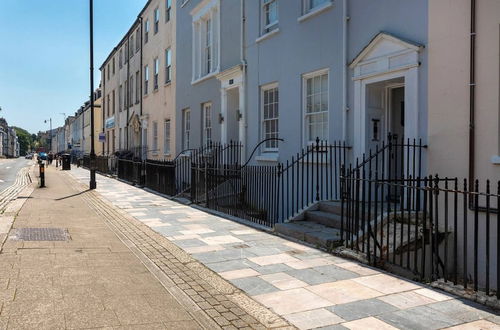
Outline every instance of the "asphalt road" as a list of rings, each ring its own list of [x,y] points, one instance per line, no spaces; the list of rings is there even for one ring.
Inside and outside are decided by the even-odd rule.
[[[0,192],[4,190],[10,186],[15,182],[16,176],[19,170],[28,165],[32,164],[33,160],[28,160],[23,157],[22,158],[12,159],[0,159]]]

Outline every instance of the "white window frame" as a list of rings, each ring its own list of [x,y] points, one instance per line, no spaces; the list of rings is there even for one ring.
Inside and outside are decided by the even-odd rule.
[[[182,142],[183,148],[184,150],[189,149],[190,144],[190,140],[191,120],[191,112],[189,108],[183,110],[182,115]]]
[[[170,155],[170,137],[171,123],[170,119],[166,119],[164,122],[164,155]]]
[[[171,0],[165,0],[165,22],[169,22],[171,18]]]
[[[158,123],[157,121],[153,121],[152,124],[152,154],[158,154]]]
[[[220,0],[212,0],[204,3],[202,7],[198,6],[191,12],[192,18],[193,45],[192,49],[193,55],[192,85],[218,73],[220,68]],[[210,32],[207,34],[207,21],[210,20]]]
[[[119,68],[120,70],[123,66],[123,51],[124,50],[120,49],[119,54]]]
[[[154,11],[154,32],[155,36],[159,31],[159,27],[160,15],[159,7],[156,7]]]
[[[316,5],[312,5],[315,0],[302,0],[303,10],[303,14],[308,14],[312,12],[318,11],[332,4],[332,0],[320,0],[324,2]]]
[[[212,114],[212,104],[211,102],[207,102],[202,104],[202,122],[203,126],[202,133],[202,144],[207,145],[212,141],[212,132],[213,134],[212,125],[213,121]]]
[[[137,105],[140,101],[140,85],[141,87],[140,78],[140,73],[138,70],[136,73],[136,85],[135,98],[135,102]]]
[[[132,74],[129,79],[129,107],[133,106],[134,102],[134,84],[134,75]]]
[[[262,33],[260,34],[264,35],[278,28],[279,22],[279,13],[278,0],[261,0],[261,11],[262,23],[261,21],[262,27]],[[276,20],[272,22],[267,22],[267,13],[272,6],[274,3],[276,7]]]
[[[276,137],[279,137],[279,87],[278,83],[271,83],[261,87],[261,114],[262,122],[261,120],[262,134],[262,139],[267,139],[266,125],[266,121],[271,121],[276,120],[277,122]],[[275,90],[273,89],[277,89],[278,93],[278,98],[277,102],[278,110],[278,116],[271,118],[265,118],[265,113],[264,109],[265,105],[265,98],[264,96],[266,91]],[[279,149],[278,145],[278,141],[275,141],[277,147],[268,147],[266,142],[264,143],[263,150],[265,152],[272,152],[276,153]]]
[[[302,84],[303,114],[303,140],[306,145],[310,145],[316,143],[316,137],[312,138],[315,140],[309,140],[309,132],[308,117],[312,114],[316,114],[325,113],[327,117],[326,120],[326,131],[323,140],[328,140],[329,136],[330,104],[330,74],[329,69],[322,69],[313,72],[307,73],[302,75]],[[307,81],[312,78],[325,75],[327,75],[327,85],[326,89],[327,97],[326,97],[328,105],[326,110],[317,112],[307,113]]]
[[[139,27],[136,31],[136,51],[137,53],[140,49],[141,42],[140,37],[140,31]]]
[[[149,91],[148,92],[149,76],[149,68],[147,64],[144,68],[144,95],[147,95]]]
[[[160,59],[156,58],[154,60],[154,89],[155,91],[158,90],[159,84],[159,60]]]
[[[119,107],[119,112],[121,112],[123,107],[123,99],[122,101],[123,95],[123,86],[121,85],[119,85],[119,92],[118,97],[119,101],[118,99]]]
[[[172,78],[172,74],[171,55],[171,49],[170,47],[165,50],[165,83],[170,83]]]
[[[135,53],[134,48],[135,43],[134,42],[134,34],[131,34],[130,38],[129,47],[129,58],[132,58],[133,57]]]
[[[147,19],[144,24],[144,31],[145,29],[144,36],[144,43],[146,44],[149,40],[149,34],[150,26],[149,19]]]

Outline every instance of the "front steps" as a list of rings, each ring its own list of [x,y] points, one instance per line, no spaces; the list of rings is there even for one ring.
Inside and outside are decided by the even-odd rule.
[[[341,207],[340,202],[319,202],[315,207],[304,212],[302,217],[294,221],[275,225],[275,230],[278,234],[296,239],[310,244],[322,249],[329,250],[339,245],[341,240],[340,230],[341,226]]]

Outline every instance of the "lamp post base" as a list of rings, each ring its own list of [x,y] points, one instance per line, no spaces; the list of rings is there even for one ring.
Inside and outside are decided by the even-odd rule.
[[[90,170],[90,178],[89,189],[96,189],[96,179],[95,170],[91,169],[93,170]]]

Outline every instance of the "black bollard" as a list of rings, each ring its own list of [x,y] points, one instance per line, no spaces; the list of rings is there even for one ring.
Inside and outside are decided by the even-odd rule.
[[[45,187],[45,167],[43,163],[41,163],[39,168],[40,178],[40,186],[41,188]]]

